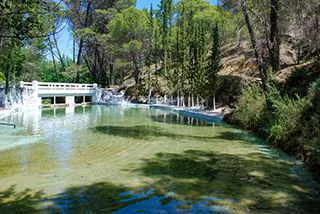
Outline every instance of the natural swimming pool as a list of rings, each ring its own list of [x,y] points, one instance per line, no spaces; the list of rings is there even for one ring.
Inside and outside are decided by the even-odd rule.
[[[10,127],[0,127],[0,212],[7,213],[23,212],[28,213],[111,213],[207,213],[212,212],[239,213],[243,212],[284,213],[314,213],[319,212],[319,187],[297,162],[264,144],[262,140],[248,133],[226,125],[216,125],[168,111],[151,108],[135,108],[112,106],[82,106],[74,108],[46,109],[41,111],[18,113],[6,117],[3,121],[17,124],[17,130]]]

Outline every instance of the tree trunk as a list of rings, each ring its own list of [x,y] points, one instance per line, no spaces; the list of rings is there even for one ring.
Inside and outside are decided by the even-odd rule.
[[[180,106],[180,102],[179,89],[177,92],[177,106],[179,107]]]
[[[76,43],[75,36],[73,36],[73,63],[75,64],[76,63],[76,59],[74,58],[76,58],[75,54],[76,56]]]
[[[199,95],[197,95],[196,100],[196,106],[199,106]]]
[[[191,105],[190,100],[190,93],[188,96],[188,102],[187,107],[190,107],[190,103]]]
[[[216,110],[216,101],[215,90],[213,93],[213,110]]]
[[[78,52],[77,59],[77,65],[80,65],[81,63],[81,58],[83,45],[83,41],[84,40],[80,39]]]
[[[63,69],[64,72],[65,70],[65,64],[59,48],[58,45],[58,43],[54,32],[53,34],[53,38],[55,45],[55,47],[57,51],[58,57]]]
[[[8,67],[8,70],[5,71],[5,95],[7,96],[9,92],[9,88],[10,76],[10,72]]]
[[[181,99],[182,103],[182,107],[185,107],[185,98],[183,93]]]
[[[56,62],[54,54],[52,44],[51,46],[50,38],[49,41],[49,46],[52,59],[55,71],[57,74],[57,69]]]
[[[194,100],[194,94],[192,92],[192,98],[191,96],[192,103],[192,107],[196,106],[195,105]]]
[[[111,85],[114,85],[114,66],[113,61],[109,63],[109,80]]]
[[[81,64],[81,60],[83,45],[84,42],[83,39],[80,38],[78,54],[77,59],[77,65],[80,65]],[[90,13],[91,3],[89,0],[86,10],[86,13],[84,26],[85,28],[88,27],[88,22]],[[80,75],[79,70],[76,75],[76,77],[75,82],[79,82]]]
[[[254,52],[258,67],[260,75],[262,82],[264,93],[266,97],[267,107],[270,110],[272,110],[272,103],[269,97],[270,87],[269,81],[267,75],[267,70],[261,54],[260,46],[258,42],[257,37],[252,25],[249,14],[246,4],[246,0],[241,0],[241,8],[245,19],[246,25],[250,36],[252,47],[253,45]]]
[[[280,68],[280,43],[279,28],[278,21],[279,13],[278,15],[279,9],[279,0],[270,0],[270,64],[274,72],[278,71]]]
[[[149,90],[148,97],[148,104],[152,103],[151,102],[151,67],[149,64],[148,71],[148,92]]]
[[[150,86],[148,96],[148,104],[151,104],[152,88]]]

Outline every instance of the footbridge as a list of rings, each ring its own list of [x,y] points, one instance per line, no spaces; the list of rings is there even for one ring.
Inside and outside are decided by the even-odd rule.
[[[84,103],[91,102],[92,98],[95,94],[97,89],[97,84],[87,84],[65,83],[41,82],[35,81],[30,82],[20,82],[20,88],[31,89],[32,91],[31,99],[34,104],[42,105],[43,99],[47,99],[51,101],[50,103],[54,105],[59,104],[73,105],[77,103]]]

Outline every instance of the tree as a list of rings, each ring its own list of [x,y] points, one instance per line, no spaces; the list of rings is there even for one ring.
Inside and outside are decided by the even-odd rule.
[[[3,0],[0,5],[0,49],[2,57],[0,66],[0,70],[4,73],[6,84],[6,89],[5,93],[8,94],[10,82],[15,78],[15,72],[22,62],[19,60],[19,48],[23,46],[33,46],[37,43],[43,43],[45,38],[52,34],[50,25],[53,24],[50,20],[50,16],[57,9],[58,5],[52,1],[36,0],[29,0],[27,4],[16,0],[11,1],[7,0]]]
[[[213,96],[213,109],[216,110],[216,92],[219,87],[220,87],[221,81],[219,78],[218,73],[219,72],[221,68],[220,61],[220,44],[219,29],[217,24],[213,29],[212,31],[211,38],[212,36],[211,50],[208,59],[208,65],[206,70],[206,74],[207,84],[209,91],[211,91]]]
[[[246,0],[241,0],[240,2],[242,11],[244,16],[247,28],[250,36],[251,44],[254,50],[254,53],[258,67],[259,70],[264,92],[267,98],[268,96],[269,98],[270,86],[269,79],[267,75],[267,66],[262,56],[261,48],[255,31],[249,13]],[[269,102],[271,101],[267,101],[268,108],[271,109],[273,104]]]
[[[108,25],[112,19],[116,17],[116,15],[128,7],[133,6],[135,2],[132,0],[117,0],[113,1],[97,0],[86,0],[82,1],[64,0],[66,7],[65,15],[73,32],[74,40],[74,56],[75,60],[78,65],[84,64],[87,66],[88,70],[95,82],[103,86],[108,86],[114,83],[115,69],[116,57],[114,49],[114,44],[110,43],[108,36],[109,32]],[[79,78],[79,74],[77,74],[74,79],[76,83]]]
[[[148,32],[147,36],[148,36],[146,52],[146,58],[145,63],[147,67],[148,71],[147,83],[148,91],[148,103],[151,103],[152,85],[152,79],[151,75],[152,71],[151,66],[157,63],[155,59],[156,59],[155,54],[156,56],[155,49],[155,36],[156,32],[155,25],[155,19],[154,14],[153,5],[151,4],[149,12],[148,21]]]
[[[270,0],[270,52],[270,64],[274,72],[278,71],[280,68],[280,42],[279,21],[279,14],[278,14],[280,9],[279,4],[279,0]]]
[[[161,36],[162,50],[162,56],[161,54],[162,60],[162,69],[164,73],[164,76],[167,80],[168,76],[168,62],[170,58],[171,60],[171,41],[172,31],[171,31],[173,15],[173,1],[171,0],[161,0],[160,3],[159,7],[161,28],[161,32],[162,38]],[[166,92],[165,94],[164,101],[165,103],[166,101]]]
[[[140,69],[143,64],[143,56],[145,45],[146,38],[148,33],[148,18],[146,13],[133,7],[130,7],[117,14],[115,18],[109,23],[108,27],[110,31],[109,37],[111,40],[111,42],[115,42],[117,45],[118,53],[125,59],[129,59],[133,64],[134,69],[133,76],[137,84],[140,83]]]

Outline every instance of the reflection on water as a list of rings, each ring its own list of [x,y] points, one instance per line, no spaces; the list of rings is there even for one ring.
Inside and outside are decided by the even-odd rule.
[[[112,106],[82,106],[74,108],[60,108],[18,113],[8,116],[4,121],[17,124],[17,129],[0,126],[0,213],[35,213],[39,212],[58,213],[186,213],[208,213],[212,212],[229,213],[273,213],[319,213],[319,203],[318,185],[302,170],[301,166],[286,156],[268,147],[259,139],[248,133],[221,125],[217,125],[171,112],[155,109],[124,108]]]

